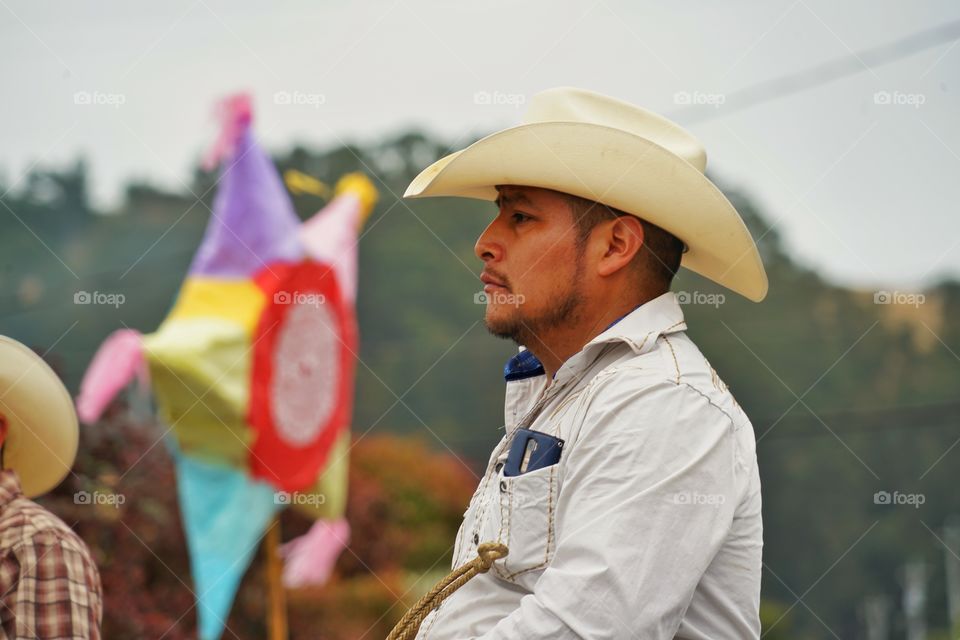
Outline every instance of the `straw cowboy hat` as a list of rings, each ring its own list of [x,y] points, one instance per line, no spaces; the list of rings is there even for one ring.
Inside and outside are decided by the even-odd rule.
[[[687,245],[681,265],[758,303],[767,294],[768,282],[757,247],[740,216],[720,190],[704,174],[707,154],[699,141],[678,125],[657,114],[607,96],[576,88],[556,88],[534,95],[521,124],[487,136],[464,149],[440,159],[422,171],[409,185],[404,197],[457,196],[495,201],[497,185],[518,185],[547,188],[596,201],[637,216],[672,233]]]
[[[55,372],[36,354],[24,345],[6,336],[0,336],[0,417],[6,421],[8,430],[2,451],[3,469],[13,469],[18,474],[23,492],[27,497],[34,497],[50,491],[60,483],[72,467],[78,448],[78,422],[71,397]]]

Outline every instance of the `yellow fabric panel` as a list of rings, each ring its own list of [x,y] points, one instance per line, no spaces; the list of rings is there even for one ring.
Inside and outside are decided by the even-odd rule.
[[[294,496],[291,501],[294,509],[310,518],[319,519],[323,518],[332,519],[343,517],[346,509],[349,461],[349,452],[351,441],[350,429],[345,429],[332,446],[325,466],[315,483],[311,488]]]
[[[246,469],[253,434],[246,420],[248,406],[252,352],[248,330],[237,322],[223,318],[183,317],[169,317],[156,333],[144,336],[144,346],[154,393],[161,416],[173,429],[183,453],[203,459]]]
[[[165,322],[175,320],[195,318],[224,318],[243,327],[248,336],[252,335],[267,300],[261,289],[250,280],[232,280],[220,278],[190,277],[185,280],[173,309]]]

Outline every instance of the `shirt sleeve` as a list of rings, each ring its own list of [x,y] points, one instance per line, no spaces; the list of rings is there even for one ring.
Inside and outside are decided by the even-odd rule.
[[[672,640],[702,576],[730,530],[737,501],[745,489],[745,474],[738,469],[735,432],[732,420],[696,389],[667,380],[649,383],[639,393],[637,377],[617,376],[596,391],[583,413],[581,433],[567,450],[555,521],[557,545],[551,562],[517,609],[480,638],[484,640],[515,640],[642,637],[647,640]]]
[[[48,640],[99,640],[102,611],[102,594],[98,571],[85,547],[77,541],[49,533],[40,533],[22,546],[17,554],[20,565],[19,579],[17,583],[14,619],[15,639]]]

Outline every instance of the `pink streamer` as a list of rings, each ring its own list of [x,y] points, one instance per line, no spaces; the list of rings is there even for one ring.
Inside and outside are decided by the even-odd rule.
[[[142,389],[147,388],[149,376],[143,354],[142,337],[140,333],[131,329],[123,329],[114,332],[105,340],[96,353],[81,382],[79,395],[76,403],[78,416],[82,422],[89,424],[97,421],[112,400],[134,377],[138,377]]]
[[[285,559],[282,579],[284,584],[288,588],[323,585],[328,579],[334,567],[337,558],[349,542],[350,534],[350,526],[344,518],[333,520],[318,520],[307,533],[281,546],[279,552]]]
[[[220,119],[221,125],[220,135],[205,155],[202,166],[208,172],[218,166],[223,158],[232,155],[243,131],[252,121],[253,106],[251,96],[246,93],[239,93],[228,97],[218,102],[216,108],[216,116]]]

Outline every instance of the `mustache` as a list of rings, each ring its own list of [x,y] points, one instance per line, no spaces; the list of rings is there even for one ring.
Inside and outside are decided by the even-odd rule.
[[[493,269],[487,268],[483,270],[483,274],[491,276],[503,284],[506,289],[511,289],[511,285],[509,280],[506,275],[499,272]]]

